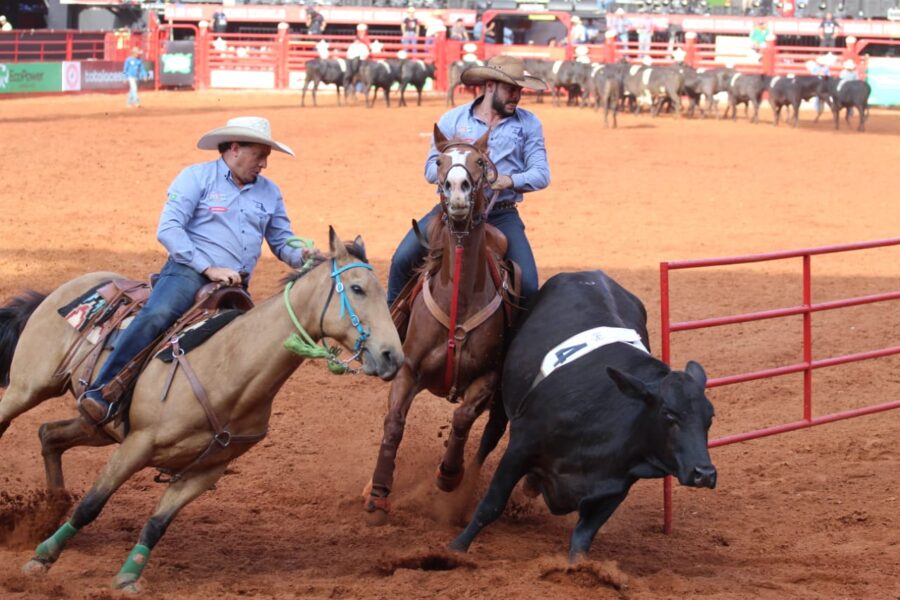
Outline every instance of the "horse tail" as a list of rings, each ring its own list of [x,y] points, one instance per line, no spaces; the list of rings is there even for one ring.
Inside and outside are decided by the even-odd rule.
[[[34,291],[30,291],[20,296],[16,297],[0,308],[0,387],[7,387],[9,383],[9,378],[12,359],[20,336],[29,318],[47,296]]]

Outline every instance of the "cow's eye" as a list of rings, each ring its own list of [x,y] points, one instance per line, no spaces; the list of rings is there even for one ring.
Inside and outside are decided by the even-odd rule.
[[[668,410],[663,411],[663,416],[667,423],[674,424],[678,423],[679,419],[677,414]]]

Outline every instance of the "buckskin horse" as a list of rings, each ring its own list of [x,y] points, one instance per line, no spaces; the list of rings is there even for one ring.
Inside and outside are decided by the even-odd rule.
[[[433,219],[429,228],[430,251],[419,276],[394,303],[395,324],[404,303],[410,310],[403,349],[404,360],[390,389],[388,412],[384,420],[384,434],[372,480],[364,504],[367,521],[373,525],[386,524],[390,508],[388,498],[392,487],[396,453],[403,436],[406,417],[415,396],[424,389],[455,403],[463,400],[453,413],[452,426],[444,455],[437,472],[437,485],[442,491],[450,492],[458,487],[464,475],[464,451],[469,432],[475,420],[491,405],[498,389],[507,326],[513,317],[514,277],[509,276],[510,268],[502,262],[507,241],[501,232],[486,223],[489,210],[484,193],[485,186],[497,179],[496,169],[487,154],[488,132],[473,144],[458,140],[448,140],[435,124],[434,132],[442,216]],[[479,447],[476,459],[480,465],[493,448]],[[487,427],[497,426],[492,417]]]
[[[402,361],[401,343],[387,307],[385,293],[366,260],[361,238],[347,246],[330,230],[331,258],[321,259],[292,275],[283,294],[279,293],[235,319],[188,355],[190,374],[184,366],[176,371],[160,360],[151,360],[136,382],[128,414],[129,430],[123,437],[111,422],[102,431],[87,425],[79,418],[42,425],[40,435],[49,487],[63,488],[61,454],[75,445],[99,446],[121,442],[91,488],[80,502],[69,521],[37,547],[34,557],[22,568],[27,574],[43,574],[58,558],[67,540],[95,519],[114,492],[135,473],[146,467],[155,467],[168,474],[168,486],[113,584],[118,588],[133,591],[152,550],[180,509],[211,487],[223,474],[228,464],[265,436],[275,394],[304,359],[284,349],[285,339],[297,325],[313,341],[328,337],[356,353],[366,374],[392,379]],[[67,282],[44,298],[36,294],[9,304],[0,314],[0,383],[10,382],[0,402],[0,436],[14,418],[47,399],[61,395],[71,384],[68,374],[55,373],[70,343],[79,333],[57,314],[58,307],[117,275],[110,273],[92,273]],[[331,359],[338,362],[335,349],[331,349]]]

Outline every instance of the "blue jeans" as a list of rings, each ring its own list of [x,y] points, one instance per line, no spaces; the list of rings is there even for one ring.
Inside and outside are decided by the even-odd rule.
[[[193,305],[196,292],[210,280],[187,266],[176,262],[170,258],[161,270],[159,279],[153,289],[145,305],[127,328],[120,333],[114,348],[98,373],[92,385],[95,389],[105,386],[118,374],[125,365],[164,332],[187,310]]]
[[[511,259],[520,266],[522,277],[521,290],[523,306],[528,307],[538,291],[538,273],[530,244],[525,234],[525,227],[516,209],[506,209],[491,212],[487,222],[496,227],[506,236],[508,243],[506,258]],[[426,249],[422,247],[411,228],[401,242],[392,258],[388,282],[388,302],[393,303],[411,277],[414,271],[422,262],[426,254]],[[431,211],[418,221],[420,230],[423,235],[427,235],[429,221],[441,214],[441,205],[436,205]]]

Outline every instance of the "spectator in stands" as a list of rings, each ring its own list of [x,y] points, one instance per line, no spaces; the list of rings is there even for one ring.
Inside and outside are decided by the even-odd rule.
[[[312,5],[308,6],[306,13],[306,23],[309,35],[323,35],[326,25],[327,25],[323,14],[318,9],[320,3],[315,1]]]
[[[229,120],[225,127],[214,129],[200,138],[196,146],[203,150],[218,150],[218,159],[189,166],[182,171],[170,186],[157,231],[157,237],[168,252],[168,259],[143,309],[118,338],[114,348],[99,371],[93,384],[78,400],[79,411],[93,423],[103,423],[114,417],[117,403],[104,398],[103,391],[115,378],[126,364],[163,333],[193,304],[196,292],[208,282],[218,282],[233,286],[246,285],[258,261],[262,244],[265,240],[275,256],[296,269],[317,252],[289,246],[287,242],[294,235],[281,192],[275,183],[261,175],[273,150],[294,156],[294,152],[287,146],[273,140],[269,121],[260,117],[239,117]]]
[[[615,31],[621,47],[622,52],[626,52],[628,48],[629,38],[629,31],[632,26],[631,22],[625,15],[624,9],[618,8],[615,12],[611,25],[608,26]]]
[[[766,20],[759,20],[749,36],[751,48],[757,52],[761,52],[762,49],[766,47],[767,39],[771,33]]]
[[[414,46],[416,42],[416,38],[419,37],[419,21],[416,16],[415,8],[411,6],[407,10],[406,16],[403,20],[401,28],[402,33],[402,37],[401,41],[404,46]]]
[[[820,47],[835,47],[835,38],[840,29],[840,25],[834,18],[832,12],[827,12],[824,18],[819,25]]]
[[[148,73],[146,70],[143,59],[141,58],[142,50],[135,46],[132,50],[132,55],[124,62],[123,71],[128,83],[129,91],[127,101],[127,106],[132,107],[140,107],[140,103],[138,95],[138,82],[148,78]]]
[[[446,33],[447,29],[443,19],[443,11],[439,10],[435,10],[426,25],[426,29],[425,33],[426,39],[426,44],[433,44],[436,36],[441,33]]]
[[[441,117],[437,126],[448,138],[461,138],[471,143],[490,130],[490,157],[494,162],[498,176],[489,186],[499,194],[487,221],[502,231],[508,239],[507,256],[520,266],[522,278],[522,305],[526,307],[538,288],[538,275],[531,247],[525,234],[525,228],[518,211],[524,194],[545,188],[551,180],[542,126],[535,114],[517,107],[524,87],[533,90],[546,90],[545,82],[528,75],[521,58],[499,55],[491,58],[485,66],[472,66],[461,75],[461,82],[469,86],[483,86],[483,94],[472,102],[452,109]],[[388,301],[392,302],[401,291],[426,252],[411,229],[402,240],[392,259],[389,278]],[[432,184],[437,182],[437,150],[432,146],[425,163],[425,178]],[[435,206],[419,223],[420,230],[427,233],[429,220],[440,217],[440,206]]]
[[[588,42],[586,29],[579,16],[576,15],[571,17],[571,22],[572,24],[569,37],[571,44],[584,44]]]
[[[359,58],[361,60],[366,60],[369,58],[371,51],[367,25],[363,23],[359,23],[356,28],[356,36],[350,45],[347,50],[347,59]],[[365,91],[365,85],[359,80],[358,75],[354,77],[355,81],[355,91],[361,93]]]
[[[5,15],[0,15],[0,31],[7,32],[13,30],[13,26],[7,19]]]
[[[226,33],[227,29],[227,17],[224,11],[224,6],[215,11],[212,16],[212,31],[215,33]]]
[[[469,35],[467,30],[462,19],[458,18],[454,23],[451,28],[449,34],[449,39],[460,41],[469,41]]]
[[[638,36],[638,47],[639,57],[649,56],[654,32],[654,25],[652,17],[648,14],[644,14],[639,20],[636,28]]]

